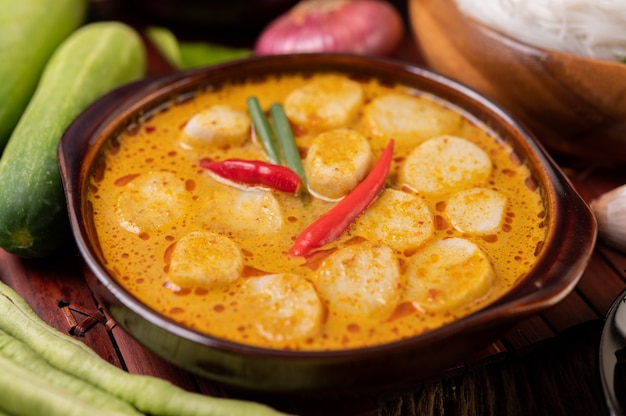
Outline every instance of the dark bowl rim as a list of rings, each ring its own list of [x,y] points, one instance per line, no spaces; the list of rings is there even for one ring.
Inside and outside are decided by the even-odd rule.
[[[555,163],[526,127],[502,107],[474,90],[451,79],[422,67],[393,59],[338,53],[306,53],[292,55],[254,56],[208,67],[189,70],[165,76],[138,81],[115,90],[99,100],[74,121],[64,135],[59,145],[58,153],[73,233],[83,259],[97,278],[122,304],[153,324],[189,341],[220,350],[250,356],[298,360],[305,359],[340,360],[348,358],[357,359],[377,356],[381,354],[411,350],[417,345],[434,344],[453,335],[492,326],[505,325],[554,305],[561,300],[573,289],[583,272],[594,246],[597,232],[594,218],[584,202]],[[171,94],[171,90],[189,85],[193,80],[218,71],[226,71],[243,66],[276,61],[284,63],[287,68],[289,63],[307,59],[316,64],[324,64],[332,68],[346,68],[351,64],[370,64],[374,62],[385,70],[400,71],[410,78],[420,78],[424,82],[431,83],[458,92],[463,99],[483,106],[508,126],[519,133],[523,139],[527,156],[533,156],[532,163],[544,167],[539,172],[546,180],[543,184],[548,186],[547,194],[560,196],[546,199],[553,205],[548,208],[550,212],[568,212],[568,204],[575,203],[583,221],[587,235],[580,237],[585,243],[585,249],[580,251],[574,269],[567,265],[570,274],[567,279],[549,280],[550,285],[543,285],[544,281],[534,282],[527,277],[522,280],[522,286],[531,286],[529,293],[519,298],[513,289],[500,298],[471,314],[443,326],[412,337],[379,345],[338,350],[287,350],[253,346],[230,341],[193,330],[159,314],[127,292],[109,275],[93,254],[79,209],[81,196],[73,191],[67,168],[70,143],[96,107],[115,95],[124,96],[128,99],[90,131],[93,136],[115,117],[153,97],[161,98]],[[557,236],[572,220],[567,221],[567,215],[559,215],[556,224],[551,218],[546,241],[554,241]],[[534,269],[550,266],[541,264],[550,261],[543,253]],[[552,253],[558,256],[558,248],[552,243]],[[562,200],[561,195],[569,196],[567,201]],[[336,60],[341,61],[343,66],[337,65]],[[376,68],[373,73],[384,71]]]

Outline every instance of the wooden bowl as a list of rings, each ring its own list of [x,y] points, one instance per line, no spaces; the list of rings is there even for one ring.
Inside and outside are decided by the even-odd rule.
[[[493,99],[507,109],[527,125],[550,151],[584,160],[609,163],[626,161],[626,64],[596,60],[533,47],[490,29],[461,13],[453,0],[409,0],[408,8],[412,30],[428,66],[433,70],[459,81]]]
[[[536,142],[530,133],[497,105],[457,83],[421,68],[387,60],[358,56],[331,54],[261,56],[130,84],[107,95],[95,103],[73,122],[62,138],[59,149],[59,159],[73,232],[84,261],[100,283],[96,293],[116,322],[146,347],[178,366],[208,378],[247,389],[281,393],[314,394],[394,389],[433,376],[456,365],[468,355],[487,345],[518,321],[555,305],[573,289],[589,261],[596,239],[596,224],[589,208],[556,165]],[[107,271],[98,243],[85,198],[90,172],[98,159],[99,152],[124,129],[163,109],[164,105],[201,89],[244,77],[326,69],[360,77],[375,77],[389,83],[401,83],[434,96],[471,114],[513,147],[512,158],[528,165],[532,176],[529,180],[537,186],[544,197],[547,235],[534,268],[502,297],[473,314],[418,336],[387,344],[347,350],[319,351],[278,350],[244,345],[200,333],[168,319],[143,304],[121,287]]]

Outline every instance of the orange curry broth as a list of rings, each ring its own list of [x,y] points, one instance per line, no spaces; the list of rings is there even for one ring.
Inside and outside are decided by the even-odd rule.
[[[291,258],[287,253],[297,235],[333,204],[313,198],[304,207],[301,197],[274,192],[284,214],[284,225],[280,231],[269,236],[256,234],[252,223],[249,231],[230,236],[237,244],[244,256],[244,272],[239,281],[222,288],[188,287],[177,289],[167,281],[168,252],[179,238],[193,230],[210,229],[226,233],[210,206],[217,201],[229,206],[232,201],[218,190],[226,185],[216,183],[198,164],[201,158],[237,158],[267,160],[260,144],[252,139],[239,148],[187,149],[179,145],[178,139],[186,122],[194,114],[214,103],[227,104],[245,111],[248,96],[256,96],[265,110],[274,102],[281,102],[292,89],[308,81],[309,77],[287,75],[244,84],[224,85],[213,91],[204,91],[197,96],[153,115],[136,128],[120,134],[114,150],[103,151],[100,175],[92,179],[88,199],[93,206],[93,218],[100,246],[110,273],[127,290],[155,311],[181,324],[203,333],[261,347],[314,350],[355,348],[389,342],[419,334],[459,318],[493,301],[509,290],[533,265],[546,233],[545,210],[539,190],[533,188],[528,169],[517,160],[511,148],[466,114],[431,97],[405,87],[360,80],[365,92],[365,101],[392,91],[421,96],[426,100],[438,102],[442,111],[463,114],[459,122],[451,126],[450,133],[472,141],[488,153],[494,166],[487,185],[505,194],[508,199],[504,223],[498,232],[485,236],[463,235],[452,228],[441,215],[445,195],[426,201],[434,217],[435,231],[431,241],[451,237],[463,237],[475,243],[489,256],[497,278],[485,297],[463,307],[436,313],[420,310],[403,300],[391,316],[382,320],[356,316],[326,316],[319,333],[303,339],[270,341],[254,330],[254,314],[236,292],[242,280],[269,273],[291,272],[311,280],[315,269],[323,259],[315,256],[307,263],[304,258]],[[148,171],[172,171],[185,186],[188,202],[186,214],[167,226],[137,234],[120,227],[114,212],[115,199],[119,189],[139,174]],[[412,147],[397,143],[388,183],[393,187],[398,168]],[[389,139],[377,140],[363,130],[359,115],[349,127],[361,132],[368,138],[377,158]],[[304,155],[312,136],[294,125],[294,131],[299,149]],[[349,229],[344,235],[323,249],[336,247],[355,240]],[[414,253],[396,253],[401,265]]]

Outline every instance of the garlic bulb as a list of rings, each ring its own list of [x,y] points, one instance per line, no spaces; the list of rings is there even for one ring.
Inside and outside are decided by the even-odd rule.
[[[623,252],[626,252],[626,185],[623,185],[603,194],[599,197],[590,202],[590,206],[597,220],[599,237],[607,244]]]

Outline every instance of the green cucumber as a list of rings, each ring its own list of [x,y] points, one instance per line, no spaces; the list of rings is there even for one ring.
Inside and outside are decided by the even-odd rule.
[[[70,235],[66,203],[57,158],[57,147],[63,132],[78,115],[98,98],[117,87],[143,77],[146,70],[146,59],[144,47],[140,37],[133,29],[122,23],[113,21],[92,23],[78,29],[60,45],[47,64],[34,94],[13,132],[0,159],[0,247],[20,257],[41,257],[49,255],[64,245]]]
[[[42,71],[53,52],[68,36],[84,23],[88,2],[87,0],[56,0],[52,1],[30,0],[0,0],[0,72],[0,154],[34,92]]]

